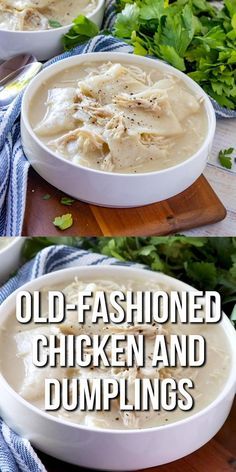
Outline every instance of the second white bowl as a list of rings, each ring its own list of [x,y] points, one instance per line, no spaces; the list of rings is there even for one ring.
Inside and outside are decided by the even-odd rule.
[[[0,268],[0,284],[3,284],[12,273],[19,267],[21,261],[22,255],[21,257],[22,249],[25,239],[18,237],[16,238],[12,238],[7,245],[0,250],[0,259],[1,263]]]
[[[63,27],[46,30],[32,31],[20,31],[0,30],[0,60],[6,60],[15,55],[23,53],[31,53],[40,61],[45,61],[61,53],[62,51],[62,36],[68,32],[72,25],[72,24]],[[87,15],[88,18],[96,24],[100,29],[103,21],[105,6],[105,0],[98,0],[98,5],[92,12]]]

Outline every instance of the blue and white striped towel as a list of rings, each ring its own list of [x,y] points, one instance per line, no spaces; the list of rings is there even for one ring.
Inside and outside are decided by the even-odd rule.
[[[21,234],[25,208],[29,163],[24,155],[21,143],[20,128],[19,120],[22,97],[23,93],[21,93],[8,108],[0,109],[0,236],[17,236]],[[84,45],[80,46],[53,59],[46,64],[45,67],[64,58],[84,53],[107,51],[132,52],[132,47],[110,36],[99,35]]]
[[[67,246],[52,246],[40,251],[33,260],[27,263],[18,271],[17,275],[8,281],[0,290],[0,304],[14,291],[25,283],[47,273],[57,270],[75,266],[94,265],[134,265],[131,263],[122,263],[115,259]],[[0,419],[0,472],[46,472],[44,467],[31,446],[28,440],[21,438],[16,434]]]
[[[21,234],[25,207],[27,184],[27,180],[29,164],[23,152],[21,143],[19,119],[22,96],[22,92],[10,106],[0,110],[0,236],[16,236]],[[119,51],[132,53],[133,48],[123,42],[113,38],[112,36],[105,36],[99,35],[87,43],[57,57],[45,64],[45,67],[55,62],[63,59],[67,57],[83,53],[102,51]],[[115,16],[114,5],[115,0],[107,0],[104,24],[104,28],[109,28],[113,25]],[[218,118],[236,118],[236,111],[232,111],[222,108],[215,102],[213,102]]]

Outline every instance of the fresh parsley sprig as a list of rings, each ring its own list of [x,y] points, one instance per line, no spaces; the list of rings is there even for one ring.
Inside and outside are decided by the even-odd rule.
[[[114,28],[114,35],[133,45],[135,54],[155,56],[169,63],[178,69],[185,72],[202,86],[205,91],[222,106],[232,110],[236,109],[236,0],[224,0],[222,10],[217,10],[208,0],[177,0],[170,2],[166,0],[117,0],[117,17]]]
[[[68,33],[63,36],[63,42],[64,50],[67,51],[87,41],[98,34],[99,29],[95,23],[94,23],[83,15],[79,15],[78,17],[73,20],[73,25],[70,29]]]
[[[230,148],[222,150],[219,152],[218,157],[220,164],[224,167],[228,169],[231,169],[233,164],[232,157],[233,152],[234,154],[234,149],[235,148],[231,147]]]
[[[152,237],[144,238],[140,237],[96,238],[69,237],[41,238],[30,238],[26,240],[24,250],[24,255],[26,259],[30,259],[35,256],[38,251],[53,244],[65,244],[82,248],[109,256],[118,258],[121,261],[130,261],[144,264],[151,269],[155,271],[160,271],[192,285],[200,290],[216,290],[221,294],[223,307],[225,312],[236,326],[236,237],[213,238],[204,237],[167,236],[163,237]]]

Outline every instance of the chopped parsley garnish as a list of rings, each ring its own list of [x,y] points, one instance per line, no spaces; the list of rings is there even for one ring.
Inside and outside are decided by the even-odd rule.
[[[74,199],[67,197],[63,197],[62,196],[61,201],[60,203],[67,206],[71,206],[75,201]]]
[[[50,194],[46,194],[42,197],[44,201],[45,200],[49,200],[51,197],[51,195]]]
[[[66,215],[59,216],[54,219],[53,224],[61,230],[63,231],[69,228],[73,225],[73,218],[71,214],[64,214]]]
[[[49,22],[50,27],[53,28],[59,28],[63,26],[61,23],[56,20],[50,19]]]

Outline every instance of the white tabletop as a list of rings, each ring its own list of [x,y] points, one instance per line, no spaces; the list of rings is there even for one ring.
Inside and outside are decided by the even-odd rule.
[[[207,179],[226,208],[227,210],[227,217],[222,221],[213,225],[209,225],[185,232],[186,235],[205,236],[231,236],[236,235],[236,119],[226,119],[222,120],[217,120],[217,127],[212,152],[209,158],[209,162],[204,174]],[[233,166],[231,171],[222,167],[218,160],[218,154],[221,149],[231,148],[232,146],[235,150],[233,157]]]

